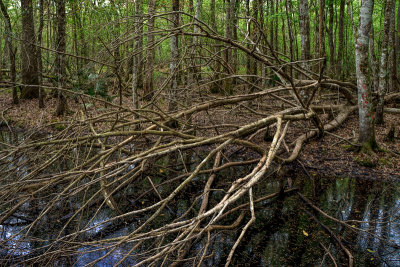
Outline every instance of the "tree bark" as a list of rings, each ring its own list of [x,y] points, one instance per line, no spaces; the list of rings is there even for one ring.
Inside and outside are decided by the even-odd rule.
[[[309,13],[308,0],[300,0],[299,3],[299,22],[300,26],[301,44],[301,60],[305,61],[310,59],[310,30]],[[306,61],[302,64],[303,68],[304,68],[309,70],[309,65]]]
[[[326,0],[319,0],[319,29],[318,27],[319,33],[319,50],[318,48],[320,58],[324,56],[325,52],[325,42],[324,19],[325,1]],[[320,62],[319,67],[319,71],[321,70],[322,66],[322,62]]]
[[[338,65],[337,73],[339,73],[340,77],[343,77],[342,71],[344,62],[343,63],[344,49],[344,24],[345,4],[345,0],[340,0],[340,5],[339,24],[339,34],[338,39],[339,37],[339,43],[337,59]]]
[[[381,58],[379,76],[378,98],[378,102],[376,106],[376,113],[375,115],[377,124],[384,124],[383,113],[383,108],[385,95],[388,90],[389,81],[389,73],[388,69],[389,65],[388,58],[389,60],[390,47],[389,45],[391,21],[392,9],[394,9],[394,0],[387,0],[385,8],[385,17],[383,25],[383,30],[381,54]]]
[[[333,68],[335,65],[335,54],[334,35],[334,5],[333,1],[330,1],[328,5],[329,17],[328,39],[329,43],[329,62],[331,67]]]
[[[235,0],[226,0],[225,5],[226,5],[225,28],[225,37],[230,38],[228,39],[233,39],[233,31],[232,27],[233,27],[232,23]],[[232,61],[232,48],[225,48],[223,56],[224,62],[227,66],[225,68],[228,74],[228,75],[232,74],[229,67],[231,65]],[[230,94],[233,92],[232,83],[232,78],[225,78],[223,81],[223,91],[226,93]]]
[[[22,24],[22,32],[21,53],[22,71],[21,76],[23,84],[21,94],[21,99],[27,99],[38,98],[39,94],[39,90],[38,86],[39,82],[38,77],[38,70],[37,61],[35,32],[34,28],[33,11],[32,0],[21,0]]]
[[[397,17],[397,22],[396,39],[396,61],[399,62],[400,62],[400,1],[398,2]],[[397,76],[397,70],[396,72],[396,78]],[[397,84],[397,88],[399,88],[398,86]]]
[[[210,87],[210,91],[213,93],[217,93],[221,92],[221,89],[222,85],[220,79],[221,75],[220,74],[221,64],[219,59],[222,57],[218,46],[218,42],[214,40],[212,40],[213,45],[214,49],[212,50],[214,58],[215,56],[217,60],[214,60],[213,68],[213,78],[214,82],[212,83]],[[216,13],[216,9],[215,0],[211,0],[210,3],[210,25],[213,30],[217,32]]]
[[[392,7],[389,12],[390,12],[389,16],[390,20],[388,44],[388,69],[389,73],[388,80],[388,92],[393,92],[395,87],[396,67],[396,60],[395,51],[396,49],[395,44],[396,46],[395,39],[395,30],[396,26],[395,19],[395,11],[396,11],[395,7],[396,1],[394,0],[387,0],[389,1],[393,1],[392,6]]]
[[[44,25],[43,5],[44,0],[40,0],[39,15],[39,24],[37,41],[38,45],[37,50],[38,68],[38,72],[39,86],[40,84],[39,91],[39,108],[44,108],[44,93],[42,87],[43,73],[42,75],[43,70],[42,53],[41,49],[42,39],[42,33]]]
[[[66,34],[65,27],[66,21],[65,4],[65,0],[57,0],[57,60],[57,66],[58,88],[58,103],[56,111],[56,116],[60,116],[65,114],[67,110],[67,102],[66,98],[60,89],[65,88],[65,79],[66,81],[65,72],[65,62],[66,40]]]
[[[358,31],[356,35],[355,46],[356,70],[358,94],[359,125],[359,143],[361,143],[363,147],[370,148],[374,148],[377,146],[375,138],[374,119],[374,114],[372,102],[372,91],[368,80],[369,76],[368,54],[369,40],[369,34],[371,27],[374,0],[363,0],[360,9],[359,22]]]
[[[195,58],[195,51],[194,53],[193,64],[195,65],[193,69],[194,73],[194,77],[195,77],[197,81],[201,80],[201,67],[198,67],[197,64],[201,64]],[[196,2],[195,17],[197,20],[201,20],[202,0],[197,0]],[[200,44],[197,36],[194,36],[193,39],[193,45],[198,48],[200,47]],[[194,31],[194,33],[199,33],[200,31],[199,26],[198,28],[195,24]]]
[[[388,70],[389,42],[389,38],[391,22],[390,15],[391,15],[391,11],[394,7],[394,0],[387,0],[386,3],[385,8],[383,32],[381,50],[381,56],[379,76],[378,97],[378,102],[376,108],[376,124],[384,124],[383,110],[384,102],[384,97],[388,89]]]
[[[168,110],[172,112],[176,111],[178,106],[177,103],[178,77],[178,73],[179,51],[178,34],[176,32],[170,39],[171,60],[170,67],[171,83],[169,95]],[[171,15],[172,28],[176,28],[179,27],[179,13],[177,13],[179,11],[179,0],[172,0],[172,12],[177,12]]]
[[[12,99],[13,99],[12,103],[17,105],[19,104],[19,100],[15,83],[16,81],[16,70],[15,57],[13,45],[12,40],[12,30],[11,21],[6,8],[2,0],[0,0],[0,7],[2,12],[5,19],[6,33],[7,33],[6,44],[8,48],[9,59],[10,71],[10,76],[13,89],[12,90]]]
[[[374,28],[372,24],[371,26],[370,38],[369,47],[369,58],[371,70],[372,77],[371,82],[371,87],[373,92],[378,92],[379,82],[379,76],[378,71],[377,62],[375,54],[374,35]]]
[[[256,79],[255,80],[255,75],[257,75],[257,62],[251,55],[247,55],[246,60],[246,72],[248,76],[248,80],[250,84],[251,84],[255,83]],[[256,27],[253,22],[249,22],[248,29],[249,32],[247,33],[252,41],[256,43],[256,37],[255,30],[256,32]],[[253,15],[252,17],[256,20],[257,20],[258,12],[258,7],[256,1],[253,1],[253,5],[252,7],[253,11]],[[251,16],[250,5],[250,1],[248,0],[246,2],[246,17],[250,17]],[[250,85],[250,93],[254,92],[254,87]],[[247,46],[250,50],[253,45],[249,43]]]
[[[149,17],[148,22],[147,45],[148,46],[146,55],[147,69],[145,74],[144,89],[144,98],[148,100],[152,98],[154,89],[153,88],[153,76],[154,68],[155,50],[153,46],[154,38],[154,32],[153,34],[154,28],[154,16],[156,8],[156,1],[154,0],[149,0],[148,3],[148,15]]]
[[[136,12],[135,16],[137,17],[136,32],[137,38],[135,42],[135,51],[136,55],[135,64],[137,65],[136,69],[137,88],[143,88],[143,66],[144,68],[143,59],[143,5],[142,1],[135,1],[135,8]]]

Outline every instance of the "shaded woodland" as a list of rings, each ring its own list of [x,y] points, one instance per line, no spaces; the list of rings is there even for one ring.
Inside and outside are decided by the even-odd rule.
[[[108,266],[131,265],[154,266],[245,266],[342,266],[395,266],[400,262],[388,257],[400,248],[400,241],[391,237],[390,223],[396,223],[397,215],[396,201],[398,185],[385,182],[399,180],[400,96],[400,1],[290,0],[174,0],[170,1],[142,0],[0,0],[0,96],[1,100],[0,181],[0,259],[1,265]],[[371,180],[355,180],[342,176],[333,187],[299,157],[310,142],[325,150],[342,143],[341,154],[352,154],[361,174],[380,166],[389,170]],[[300,248],[282,253],[290,256],[278,262],[264,250],[266,245],[284,227],[287,245]],[[338,192],[345,192],[343,213],[331,213],[324,199],[343,197]],[[352,120],[351,136],[343,136],[341,131],[348,120]],[[319,249],[315,256],[308,255],[306,244]],[[336,139],[334,145],[326,143],[326,136]],[[318,156],[308,150],[303,158]],[[266,235],[259,238],[257,228]],[[248,250],[249,242],[256,246]]]

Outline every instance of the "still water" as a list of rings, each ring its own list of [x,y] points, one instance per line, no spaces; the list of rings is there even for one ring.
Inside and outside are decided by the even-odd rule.
[[[265,195],[277,192],[282,185],[290,182],[292,190],[288,193],[255,204],[256,221],[248,230],[244,238],[238,247],[232,262],[232,266],[335,266],[347,266],[348,259],[335,238],[339,239],[343,246],[349,249],[354,258],[354,266],[400,266],[400,183],[396,180],[367,180],[354,177],[320,177],[317,172],[308,176],[302,174],[301,170],[294,166],[289,168],[283,178],[267,177],[257,187],[258,192],[262,191]],[[55,255],[54,260],[46,263],[51,266],[85,266],[102,257],[94,266],[112,266],[129,254],[120,266],[131,266],[138,262],[129,244],[122,244],[108,255],[112,246],[106,242],[95,245],[85,245],[88,241],[100,240],[127,235],[137,228],[146,218],[135,218],[135,223],[105,222],[114,215],[106,206],[91,213],[86,217],[77,218],[75,223],[70,223],[68,228],[62,227],[71,217],[71,213],[81,207],[78,196],[60,200],[55,205],[55,213],[49,213],[42,217],[37,227],[27,230],[27,226],[36,218],[45,204],[46,198],[27,201],[0,225],[0,265],[5,266],[13,265],[22,266],[21,261],[37,257],[45,253],[55,253],[59,250],[66,255]],[[208,256],[200,266],[223,266],[230,251],[244,224],[237,229],[212,232]],[[164,213],[165,218],[178,217],[187,211],[192,200],[183,194]],[[67,250],[62,250],[63,243],[52,242],[61,236],[67,236],[74,232],[74,227],[86,230],[73,241],[77,243],[69,246]],[[219,172],[217,180],[223,180],[235,174],[247,171],[243,166]],[[0,143],[14,144],[20,138],[3,130],[0,134]],[[194,257],[203,247],[203,241],[194,241],[188,257]],[[327,215],[325,216],[304,202],[301,196],[306,198]],[[130,199],[126,202],[135,205],[144,204],[148,199]],[[1,202],[0,218],[11,208]],[[0,173],[1,185],[4,189],[7,182],[5,173]],[[359,229],[354,231],[335,220],[347,221],[350,226]],[[211,193],[210,199],[219,199],[221,192],[216,191]],[[180,266],[192,266],[189,260]],[[200,176],[193,181],[204,179]],[[156,184],[158,177],[153,177]],[[167,189],[159,188],[160,192]],[[250,218],[246,215],[245,222]]]

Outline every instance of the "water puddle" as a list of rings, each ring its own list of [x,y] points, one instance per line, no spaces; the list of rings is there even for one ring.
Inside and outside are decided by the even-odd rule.
[[[268,200],[261,201],[255,205],[256,221],[247,231],[245,237],[239,245],[232,262],[232,266],[334,266],[333,260],[338,265],[347,265],[348,259],[335,238],[339,238],[342,245],[350,250],[354,258],[355,266],[400,266],[400,184],[395,181],[367,180],[346,177],[324,178],[312,173],[311,177],[300,175],[301,171],[294,169],[279,179],[268,177],[256,188],[265,195],[277,192],[282,184],[289,184],[298,189]],[[127,242],[117,247],[112,246],[113,242],[101,242],[104,240],[126,236],[139,227],[147,217],[135,217],[128,224],[121,220],[107,221],[115,215],[106,205],[99,205],[94,198],[89,211],[72,217],[73,212],[81,208],[82,199],[87,199],[91,192],[83,190],[69,199],[60,198],[54,205],[54,211],[40,218],[40,224],[32,230],[28,227],[38,216],[46,206],[46,198],[33,198],[24,204],[0,225],[0,265],[18,264],[24,260],[59,250],[66,254],[55,257],[54,266],[83,266],[97,261],[94,266],[111,266],[122,260],[122,266],[130,266],[138,263],[134,253],[145,253],[140,247],[133,253],[129,252],[133,246]],[[242,225],[234,230],[213,231],[208,247],[209,255],[200,266],[219,266],[224,265],[231,248],[240,233]],[[196,184],[204,181],[207,176],[200,175],[193,180],[194,185],[190,187],[165,209],[160,218],[176,218],[186,213],[193,202],[191,191],[196,192]],[[233,176],[248,170],[242,166],[217,173],[217,180],[221,183]],[[138,188],[126,188],[125,205],[144,205],[150,200],[145,198],[137,199],[130,197]],[[4,131],[0,131],[0,150],[5,147],[2,143],[14,144],[20,136],[15,137]],[[194,257],[204,250],[204,240],[195,240],[187,258]],[[69,240],[68,249],[62,250],[66,244],[60,241],[52,241],[75,233],[76,228],[81,230],[81,234]],[[214,199],[219,199],[223,193],[217,190],[212,192],[210,198],[212,207]],[[2,203],[0,212],[2,217],[10,208],[7,203]],[[4,189],[9,177],[2,172],[0,182]],[[324,213],[319,212],[302,200],[302,195]],[[159,184],[164,177],[156,175],[152,177],[152,183]],[[151,227],[159,227],[164,222],[159,218]],[[159,192],[168,191],[167,185],[159,187]],[[351,227],[346,227],[336,220],[346,221]],[[237,214],[233,213],[229,221],[234,221]],[[59,161],[54,168],[62,168]],[[192,266],[187,261],[181,266]],[[246,215],[244,221],[248,221],[250,215]],[[157,169],[156,173],[166,174]],[[89,178],[82,182],[91,182]],[[64,227],[68,221],[68,227]]]

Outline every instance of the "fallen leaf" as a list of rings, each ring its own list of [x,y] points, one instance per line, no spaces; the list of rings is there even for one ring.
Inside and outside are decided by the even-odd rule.
[[[306,236],[306,237],[310,235],[304,230],[303,231],[304,236]]]

